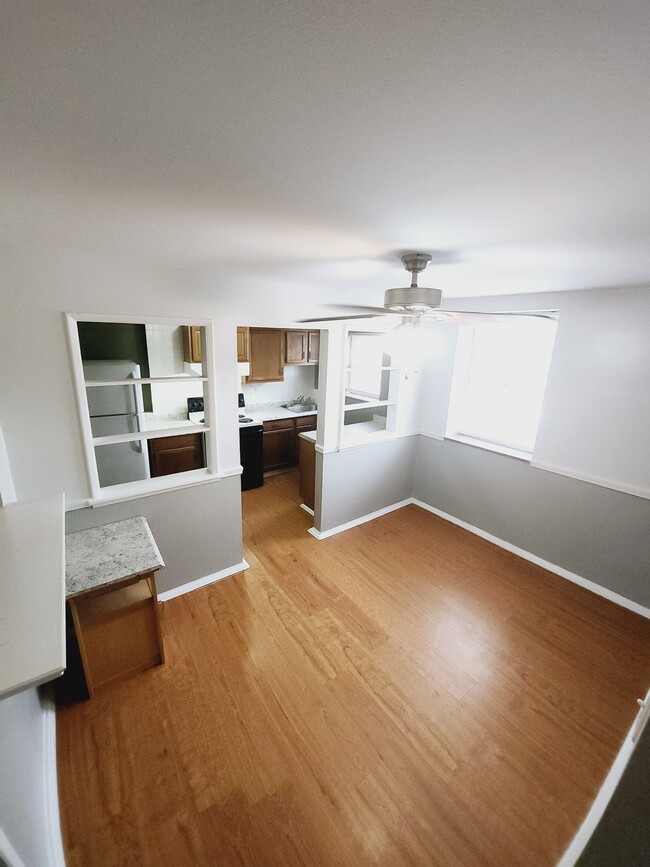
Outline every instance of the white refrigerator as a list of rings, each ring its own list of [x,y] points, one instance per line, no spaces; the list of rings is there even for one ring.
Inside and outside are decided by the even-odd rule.
[[[144,429],[144,409],[141,384],[135,383],[131,385],[122,385],[91,387],[86,389],[92,433],[94,437],[140,432]],[[95,453],[100,485],[104,487],[149,478],[150,474],[146,440],[95,446]],[[140,366],[129,360],[96,360],[83,362],[85,382],[133,379],[140,378]]]

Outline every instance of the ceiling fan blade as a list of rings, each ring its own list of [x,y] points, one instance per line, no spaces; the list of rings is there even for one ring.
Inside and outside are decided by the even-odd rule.
[[[383,315],[387,315],[391,312],[384,310],[380,313],[373,313],[351,314],[342,316],[330,317],[325,316],[316,318],[293,320],[299,323],[309,323],[333,321],[342,321],[356,319],[374,318]]]
[[[505,322],[513,317],[522,318],[536,318],[557,319],[559,311],[505,311],[495,312],[473,311],[455,311],[442,308],[439,311],[449,316],[439,320],[435,320],[435,312],[431,318],[439,324],[461,325],[459,324],[469,325]],[[423,314],[423,318],[427,319],[427,314]]]
[[[317,318],[303,319],[294,321],[306,323],[310,322],[331,321],[373,317],[383,315],[389,315],[393,312],[384,308],[355,305],[340,304],[338,305],[323,305],[337,310],[347,308],[351,311],[347,315],[331,316],[322,316]]]

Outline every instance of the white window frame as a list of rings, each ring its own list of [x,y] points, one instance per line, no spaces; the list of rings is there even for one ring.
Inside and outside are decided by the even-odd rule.
[[[446,428],[445,438],[520,459],[529,462],[533,459],[534,445],[529,449],[524,449],[519,445],[461,431],[460,421],[470,366],[470,362],[475,326],[459,325],[458,331]],[[548,310],[548,318],[558,323],[558,311]],[[547,385],[552,362],[551,358],[547,380]],[[493,327],[487,323],[484,327]],[[522,310],[522,318],[526,315]],[[517,321],[514,315],[512,321]]]
[[[366,334],[386,338],[387,332],[361,328],[357,326],[346,328],[344,344],[343,386],[341,390],[341,402],[339,444],[339,449],[351,444],[394,436],[396,427],[399,380],[399,368],[392,365],[364,366],[350,366],[350,338],[357,334]],[[383,400],[363,392],[348,390],[348,382],[350,371],[361,370],[374,370],[381,374],[385,371],[390,371],[389,378],[388,398]],[[363,431],[361,436],[356,432],[351,430],[355,425],[345,425],[346,413],[371,409],[379,407],[387,407],[386,424],[384,429]],[[361,400],[358,404],[345,404],[346,395]]]
[[[118,315],[65,313],[77,405],[82,432],[86,466],[91,493],[88,504],[92,506],[100,506],[211,481],[226,475],[220,472],[215,419],[217,392],[215,378],[213,320],[204,318],[123,316]],[[85,379],[78,330],[78,322],[95,322],[152,325],[198,326],[203,328],[205,337],[202,353],[203,375],[192,380],[202,384],[205,400],[205,425],[199,428],[188,420],[187,426],[100,437],[93,436],[86,390],[89,384]],[[146,445],[146,440],[187,434],[205,433],[206,467],[181,473],[140,480],[104,487],[100,486],[94,447],[123,442],[140,441]],[[103,381],[95,386],[147,384],[187,382],[189,377],[150,377],[111,382]]]

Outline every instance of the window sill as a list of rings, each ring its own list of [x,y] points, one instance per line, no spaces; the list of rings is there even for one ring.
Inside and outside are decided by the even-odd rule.
[[[483,440],[478,439],[458,434],[453,435],[446,435],[443,439],[453,441],[501,454],[521,460],[530,463],[532,459],[532,452],[524,451]]]
[[[199,470],[193,470],[172,476],[165,476],[112,486],[103,490],[97,498],[91,498],[67,507],[68,511],[79,508],[90,507],[95,508],[168,492],[220,480],[232,476],[240,475],[243,468],[239,466],[216,473],[212,473],[205,469]]]

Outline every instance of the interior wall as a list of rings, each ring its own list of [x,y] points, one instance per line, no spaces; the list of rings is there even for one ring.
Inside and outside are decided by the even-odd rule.
[[[598,584],[644,606],[650,606],[650,585],[648,581],[648,564],[650,560],[650,501],[531,467],[527,462],[452,441],[441,442],[421,435],[418,439],[413,492],[415,498],[545,560]]]
[[[318,403],[318,388],[316,384],[317,366],[286,365],[284,369],[284,381],[280,382],[256,383],[243,382],[241,388],[247,406],[266,403],[287,402],[299,396],[314,397],[314,402]]]
[[[650,498],[650,448],[647,433],[650,425],[650,288],[622,288],[473,299],[453,302],[456,309],[493,310],[560,309],[558,332],[532,462],[536,466]],[[423,420],[422,432],[442,438],[445,432],[455,340],[447,338],[430,373],[429,401],[431,406]]]
[[[134,316],[145,322],[149,316],[214,320],[217,406],[217,431],[220,468],[228,471],[239,466],[239,446],[237,426],[236,314],[220,303],[218,290],[200,275],[188,271],[90,259],[61,252],[0,248],[0,268],[4,297],[12,300],[4,304],[0,328],[0,416],[18,501],[35,500],[65,491],[67,508],[84,503],[90,495],[63,312]],[[225,480],[68,515],[68,530],[142,514],[151,518],[153,531],[169,566],[160,574],[161,590],[217,572],[242,561],[239,480],[237,476]]]
[[[242,562],[241,490],[239,475],[234,475],[220,480],[102,507],[73,510],[66,513],[66,532],[68,533],[142,515],[146,517],[166,566],[156,574],[157,592],[164,592],[229,568]]]
[[[52,755],[48,755],[47,714],[55,711],[44,707],[38,689],[29,689],[0,701],[0,859],[11,856],[7,843],[25,866],[63,867],[63,858],[58,821],[58,806],[54,797],[51,803],[48,797],[50,783],[54,794],[56,783],[55,777],[48,781],[48,772],[55,774],[54,766],[47,763],[54,760],[54,743],[51,739]]]
[[[414,470],[416,451],[416,437],[402,437],[397,439],[321,455],[318,463],[322,468],[322,474],[318,507],[315,511],[315,527],[323,532],[392,505],[412,496]]]

